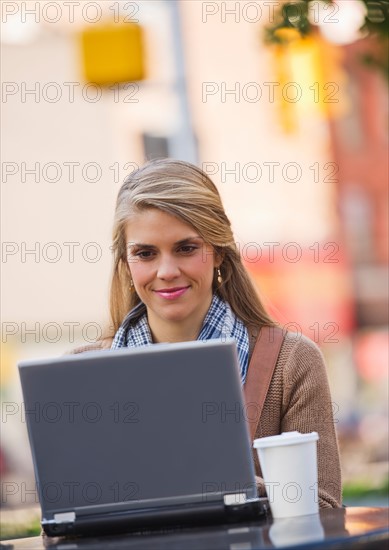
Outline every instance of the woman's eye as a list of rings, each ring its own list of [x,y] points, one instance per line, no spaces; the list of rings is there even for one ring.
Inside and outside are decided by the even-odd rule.
[[[140,258],[143,259],[148,259],[152,257],[152,251],[148,250],[142,250],[144,251],[139,251],[135,253],[135,256]]]
[[[184,254],[188,254],[196,250],[197,248],[196,246],[190,245],[185,245],[181,247],[180,247],[179,251],[183,252]]]

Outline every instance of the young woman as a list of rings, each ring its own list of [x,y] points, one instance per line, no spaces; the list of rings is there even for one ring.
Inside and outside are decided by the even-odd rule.
[[[150,161],[127,177],[118,194],[114,223],[113,238],[114,267],[111,288],[110,306],[113,331],[94,347],[117,349],[121,347],[146,345],[158,342],[175,342],[231,336],[236,341],[243,385],[250,367],[255,368],[251,359],[256,338],[264,327],[274,327],[275,323],[266,312],[244,267],[235,244],[230,223],[224,211],[218,191],[208,176],[198,168],[188,163],[171,159]],[[255,438],[279,434],[286,431],[318,432],[318,497],[320,507],[341,507],[341,481],[338,449],[332,413],[331,400],[323,357],[315,344],[307,338],[287,333],[283,340],[255,433]],[[264,491],[260,468],[254,453],[259,489]]]

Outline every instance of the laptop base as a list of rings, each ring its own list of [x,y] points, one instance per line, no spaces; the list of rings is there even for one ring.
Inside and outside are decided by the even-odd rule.
[[[258,498],[246,503],[226,506],[215,502],[205,503],[200,507],[191,505],[173,506],[153,511],[149,509],[116,512],[110,514],[83,516],[76,518],[74,522],[57,523],[53,520],[42,520],[41,524],[44,531],[49,537],[68,536],[80,536],[109,535],[148,530],[157,530],[163,528],[178,528],[202,525],[209,525],[223,523],[235,523],[243,521],[257,520],[267,514],[269,510],[268,500],[264,498]]]

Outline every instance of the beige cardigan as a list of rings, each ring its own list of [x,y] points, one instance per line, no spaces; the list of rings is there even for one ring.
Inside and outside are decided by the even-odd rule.
[[[294,431],[305,433],[315,431],[319,433],[318,450],[318,495],[320,507],[340,507],[342,502],[341,474],[337,439],[335,430],[331,398],[324,360],[320,351],[316,344],[306,337],[292,333],[287,333],[282,345],[266,397],[256,432],[255,438],[277,435],[283,432]],[[264,492],[262,475],[256,451],[253,451],[258,484],[261,492]]]
[[[319,433],[318,450],[318,494],[320,507],[340,507],[342,501],[341,476],[338,447],[334,424],[331,399],[324,360],[319,348],[308,338],[292,333],[287,333],[284,339],[265,401],[255,438],[264,437],[290,431],[298,431],[305,434],[314,431]],[[112,340],[107,339],[96,343],[74,349],[69,353],[80,353],[86,351],[110,348]],[[253,450],[259,492],[265,494],[261,470],[259,464],[256,451]],[[250,334],[250,347],[252,352],[253,340],[254,334]]]

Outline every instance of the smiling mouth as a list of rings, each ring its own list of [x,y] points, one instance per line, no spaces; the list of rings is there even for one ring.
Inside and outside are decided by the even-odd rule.
[[[184,294],[184,293],[191,287],[188,286],[184,287],[178,287],[163,289],[154,290],[155,293],[164,298],[171,299],[177,298]]]

